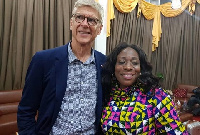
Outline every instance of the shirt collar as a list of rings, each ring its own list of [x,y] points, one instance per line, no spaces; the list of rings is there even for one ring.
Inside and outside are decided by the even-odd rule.
[[[69,43],[68,50],[69,63],[71,63],[75,61],[81,61],[78,59],[77,58],[73,52],[71,47],[71,43]],[[84,64],[86,64],[95,63],[94,50],[93,48],[91,51],[91,55],[86,61]]]

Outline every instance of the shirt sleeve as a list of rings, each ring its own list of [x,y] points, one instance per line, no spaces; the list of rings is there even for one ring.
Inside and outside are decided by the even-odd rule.
[[[163,89],[160,88],[155,90],[154,104],[155,105],[154,109],[155,117],[155,125],[157,130],[162,133],[166,133],[170,135],[178,134],[181,135],[188,135],[188,133],[185,128],[185,127],[181,122],[179,117],[175,109],[174,103],[170,97]]]

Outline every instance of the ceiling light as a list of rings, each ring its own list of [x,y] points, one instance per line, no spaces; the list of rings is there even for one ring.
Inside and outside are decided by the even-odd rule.
[[[177,9],[181,8],[181,1],[179,0],[172,0],[172,7],[173,9]]]

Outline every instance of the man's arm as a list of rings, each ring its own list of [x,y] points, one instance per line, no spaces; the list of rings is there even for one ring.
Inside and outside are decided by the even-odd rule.
[[[36,121],[35,118],[38,108],[39,108],[42,95],[42,91],[43,73],[42,61],[36,53],[34,57],[33,57],[29,67],[27,71],[27,73],[25,81],[25,85],[22,93],[22,97],[18,107],[17,117],[18,131],[20,135],[25,134],[35,134]]]

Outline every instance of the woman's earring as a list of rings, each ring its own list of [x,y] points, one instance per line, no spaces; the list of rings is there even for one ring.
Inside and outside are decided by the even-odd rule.
[[[116,78],[114,74],[112,74],[112,77],[113,81],[116,81]]]
[[[141,75],[142,75],[141,71],[140,74]]]

